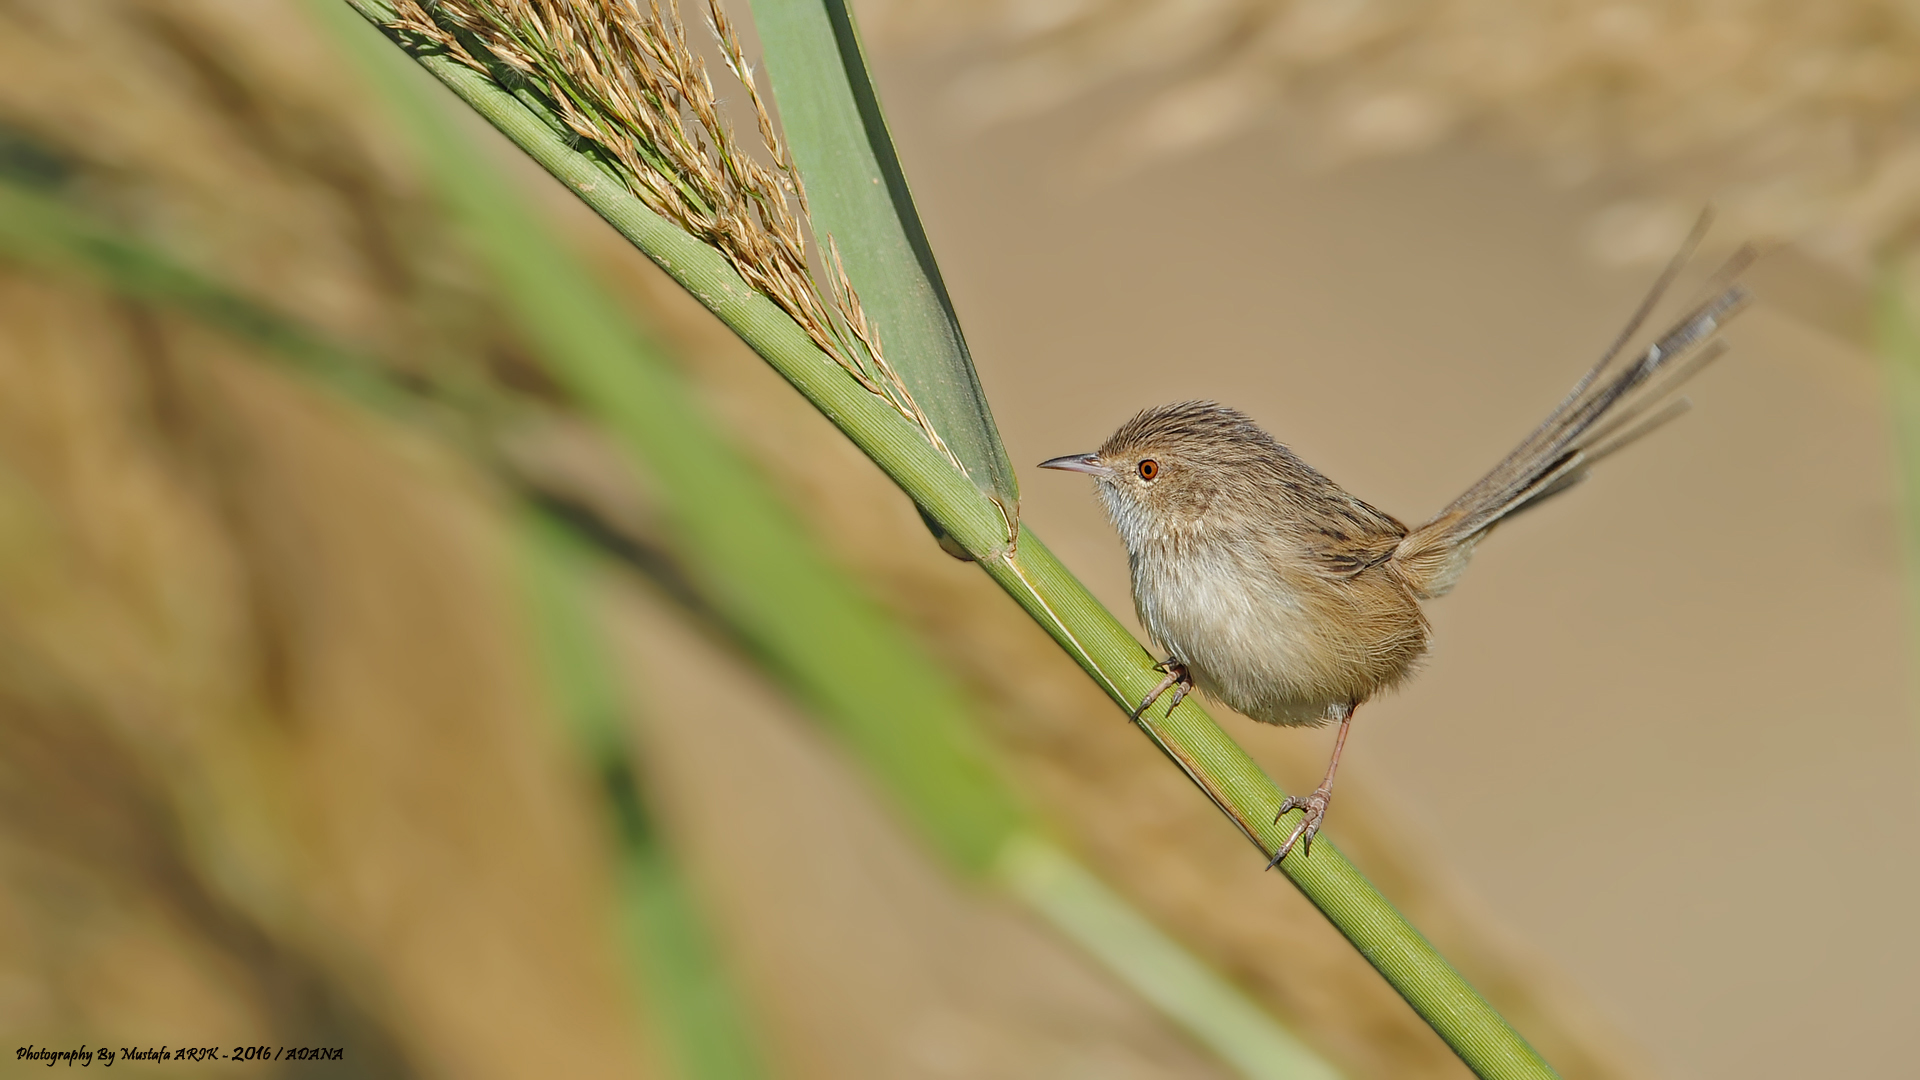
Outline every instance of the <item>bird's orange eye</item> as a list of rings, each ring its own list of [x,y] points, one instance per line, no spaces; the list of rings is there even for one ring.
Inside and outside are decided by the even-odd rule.
[[[1157,462],[1151,459],[1146,459],[1139,462],[1137,469],[1138,475],[1144,480],[1151,481],[1158,475],[1159,469]]]

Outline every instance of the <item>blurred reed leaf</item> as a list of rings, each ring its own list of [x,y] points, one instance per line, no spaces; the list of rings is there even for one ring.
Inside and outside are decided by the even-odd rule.
[[[1916,282],[1912,258],[1894,254],[1882,258],[1875,283],[1875,337],[1882,364],[1896,447],[1896,470],[1901,486],[1901,526],[1909,609],[1910,654],[1915,675],[1920,678],[1920,304],[1916,304]]]
[[[1084,869],[1052,845],[1024,837],[1009,847],[1001,860],[1001,878],[1011,890],[1089,952],[1103,959],[1125,982],[1192,1033],[1247,1077],[1277,1080],[1336,1080],[1339,1074],[1290,1033],[1280,1027]]]
[[[350,399],[381,412],[392,413],[416,407],[419,401],[399,387],[376,361],[340,345],[129,238],[36,185],[18,183],[12,172],[0,172],[0,256],[48,271],[80,276],[125,295],[178,307],[211,324],[266,348],[269,352]]]
[[[635,969],[640,972],[649,1012],[657,1018],[679,1075],[689,1080],[754,1080],[767,1076],[745,1009],[731,983],[694,892],[656,826],[631,735],[630,713],[586,592],[593,554],[568,526],[534,510],[523,517],[523,544],[530,622],[550,690],[589,768],[598,780],[619,841],[621,858],[617,867],[623,926]]]
[[[1152,658],[1024,528],[1013,551],[1004,546],[1005,518],[940,449],[923,437],[912,417],[874,393],[771,297],[751,288],[723,253],[656,212],[624,185],[610,183],[604,153],[582,143],[550,104],[529,107],[525,80],[511,70],[449,55],[444,40],[401,22],[383,0],[346,1],[668,272],[814,403],[1043,626],[1122,708],[1129,709],[1159,679]],[[969,791],[918,792],[897,787],[908,766],[928,761],[897,735],[903,702],[919,701],[932,708],[939,727],[958,731],[956,708],[926,693],[946,680],[875,623],[849,617],[863,606],[810,580],[769,580],[768,591],[803,604],[786,614],[722,580],[712,581],[723,608],[766,617],[742,622],[826,718],[963,865],[982,870],[1011,838],[1019,814],[987,785],[971,787],[983,807],[1003,804],[1000,820],[960,823],[928,813],[933,806],[963,806]],[[1536,1053],[1329,843],[1308,858],[1283,863],[1282,869],[1467,1064],[1483,1077],[1537,1077],[1554,1075]],[[1143,717],[1139,725],[1265,853],[1284,841],[1287,830],[1274,820],[1284,795],[1190,697],[1168,717]],[[690,532],[689,557],[706,559],[768,538],[757,529],[751,538],[697,530]],[[617,394],[609,426],[637,443],[653,436],[619,422],[626,408],[639,420],[651,403]],[[424,141],[449,137],[417,104],[403,104]],[[685,429],[684,416],[667,408],[658,437]],[[778,566],[802,565],[776,545],[769,550]],[[849,663],[855,657],[892,656],[903,664]],[[778,517],[754,514],[753,526],[785,526]],[[676,506],[695,519],[707,499]],[[763,581],[764,569],[743,565],[749,582]],[[669,439],[665,461],[683,454]],[[461,176],[484,174],[483,162]],[[846,677],[820,682],[829,671]]]
[[[863,306],[881,332],[884,351],[970,477],[1001,507],[1011,525],[1018,520],[1018,480],[1001,442],[957,318],[919,218],[865,62],[851,11],[843,0],[754,0],[752,7],[787,145],[805,183],[806,209],[816,234],[828,237]],[[736,53],[729,58],[743,77],[751,74]]]

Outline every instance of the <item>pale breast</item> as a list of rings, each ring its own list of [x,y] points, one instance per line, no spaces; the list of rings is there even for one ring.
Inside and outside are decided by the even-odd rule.
[[[1188,667],[1200,688],[1237,710],[1264,722],[1293,725],[1323,723],[1330,705],[1362,700],[1405,675],[1427,645],[1426,625],[1415,601],[1383,576],[1334,581],[1312,571],[1293,569],[1253,544],[1210,543],[1178,549],[1158,544],[1147,544],[1130,558],[1137,609],[1152,638]]]

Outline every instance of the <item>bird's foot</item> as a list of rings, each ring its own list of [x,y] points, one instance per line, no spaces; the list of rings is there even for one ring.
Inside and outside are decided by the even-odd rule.
[[[1311,844],[1321,827],[1329,805],[1331,795],[1330,788],[1323,785],[1306,796],[1287,796],[1274,819],[1277,823],[1285,814],[1296,809],[1304,811],[1303,818],[1286,841],[1282,844],[1267,866],[1269,870],[1278,865],[1288,856],[1297,843],[1301,848],[1303,857],[1310,855]]]
[[[1169,658],[1154,665],[1156,669],[1166,672],[1166,676],[1140,703],[1130,715],[1130,720],[1137,722],[1150,706],[1170,688],[1176,690],[1168,707],[1168,714],[1194,689],[1194,682],[1185,664],[1173,658]]]

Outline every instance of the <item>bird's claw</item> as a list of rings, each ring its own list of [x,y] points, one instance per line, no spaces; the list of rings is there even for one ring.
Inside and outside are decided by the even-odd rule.
[[[1137,722],[1150,706],[1170,688],[1176,690],[1168,708],[1169,715],[1194,688],[1194,682],[1186,666],[1180,661],[1170,658],[1153,665],[1156,669],[1166,672],[1166,676],[1140,703],[1130,714],[1130,721]]]
[[[1281,863],[1291,852],[1297,843],[1301,846],[1303,857],[1310,856],[1311,843],[1323,823],[1330,801],[1330,788],[1322,786],[1306,796],[1288,796],[1282,803],[1274,819],[1276,823],[1288,812],[1297,809],[1304,811],[1302,820],[1272,858],[1267,867],[1271,869]]]

